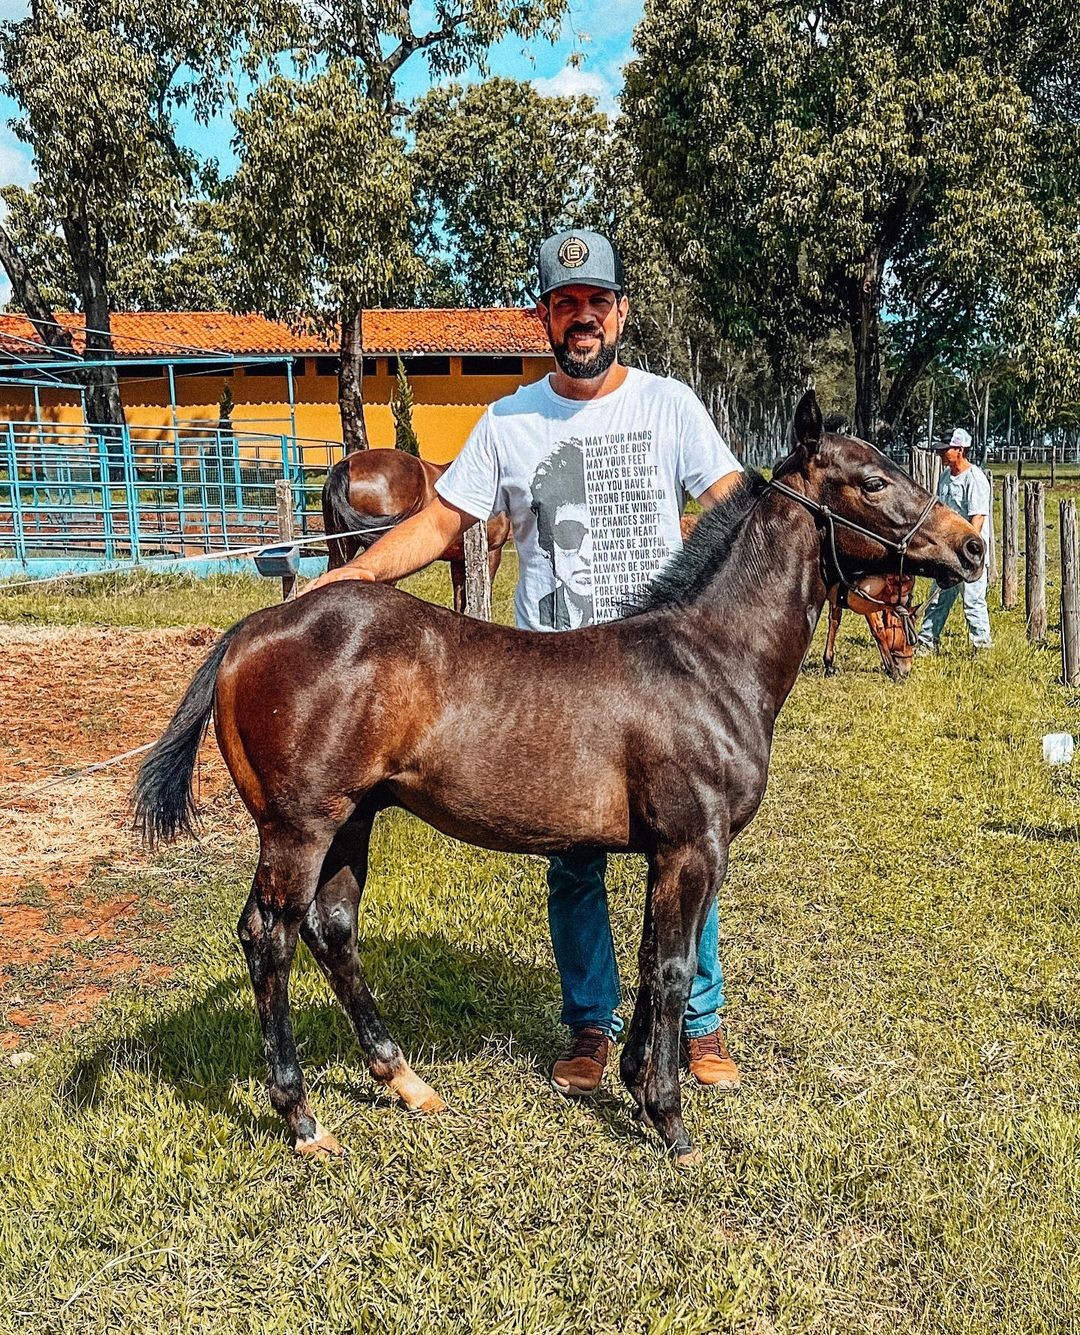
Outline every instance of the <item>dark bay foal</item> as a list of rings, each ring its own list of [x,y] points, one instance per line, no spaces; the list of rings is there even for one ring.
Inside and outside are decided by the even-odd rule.
[[[351,582],[257,613],[228,631],[201,667],[171,723],[139,772],[136,814],[149,838],[169,838],[192,824],[192,765],[212,709],[221,753],[259,831],[261,847],[252,890],[239,924],[265,1039],[271,1100],[304,1152],[339,1150],[310,1107],[291,1029],[287,981],[297,940],[303,938],[352,1020],[372,1073],[414,1110],[439,1109],[438,1095],[412,1072],[375,1006],[356,951],[357,916],[373,819],[383,807],[402,806],[453,837],[494,849],[547,854],[582,848],[644,853],[648,878],[637,1000],[620,1071],[640,1114],[681,1162],[693,1155],[681,1114],[678,1068],[680,1031],[704,917],[725,876],[729,845],[756,812],[765,788],[775,719],[798,675],[831,581],[822,541],[847,570],[887,573],[900,565],[948,584],[977,576],[984,546],[972,526],[937,503],[868,444],[822,433],[820,412],[811,393],[796,410],[796,449],[770,484],[754,476],[703,521],[630,616],[613,623],[555,635],[527,633],[463,618],[386,587]],[[492,757],[515,757],[515,782]]]

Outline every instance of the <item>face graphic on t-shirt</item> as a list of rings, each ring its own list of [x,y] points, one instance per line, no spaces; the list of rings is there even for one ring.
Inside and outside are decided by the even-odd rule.
[[[557,506],[552,529],[553,543],[552,561],[556,579],[566,588],[568,595],[582,601],[592,599],[592,540],[589,524],[589,512],[585,505],[571,502]]]
[[[591,518],[586,499],[584,456],[581,442],[573,438],[559,443],[555,450],[543,459],[532,478],[531,507],[536,517],[538,542],[550,561],[556,589],[541,599],[537,614],[540,624],[562,629],[588,624],[593,620],[593,590]]]

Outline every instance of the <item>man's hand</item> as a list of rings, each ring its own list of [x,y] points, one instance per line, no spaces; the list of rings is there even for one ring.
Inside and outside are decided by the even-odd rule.
[[[350,563],[336,569],[327,571],[309,583],[298,592],[298,596],[304,596],[319,588],[324,587],[336,582],[355,580],[366,582],[377,582],[375,576],[371,571],[360,565]]]
[[[355,557],[344,566],[320,576],[303,590],[304,594],[338,581],[358,579],[367,582],[395,582],[423,568],[438,558],[475,522],[473,518],[436,495],[423,510],[407,519],[384,534],[361,556]]]

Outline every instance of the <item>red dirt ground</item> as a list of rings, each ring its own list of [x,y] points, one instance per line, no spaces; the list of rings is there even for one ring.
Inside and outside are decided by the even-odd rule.
[[[151,937],[169,907],[152,896],[116,898],[96,891],[113,876],[151,867],[149,860],[130,828],[127,795],[139,757],[80,780],[25,797],[26,790],[55,776],[121,753],[157,737],[216,631],[208,628],[144,631],[120,628],[26,628],[0,625],[0,882],[0,1054],[26,1047],[35,1037],[88,1019],[118,979],[147,985],[166,977],[169,971],[142,958],[134,947]],[[197,771],[204,801],[229,783],[212,741],[204,749]]]

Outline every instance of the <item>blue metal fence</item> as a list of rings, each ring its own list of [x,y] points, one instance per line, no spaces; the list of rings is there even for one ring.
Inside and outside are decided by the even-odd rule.
[[[198,425],[172,429],[92,428],[38,423],[0,423],[0,575],[57,573],[61,571],[107,569],[115,563],[214,553],[228,547],[245,546],[277,538],[275,483],[282,478],[291,482],[297,527],[305,534],[322,531],[319,497],[327,469],[344,453],[340,443]]]

